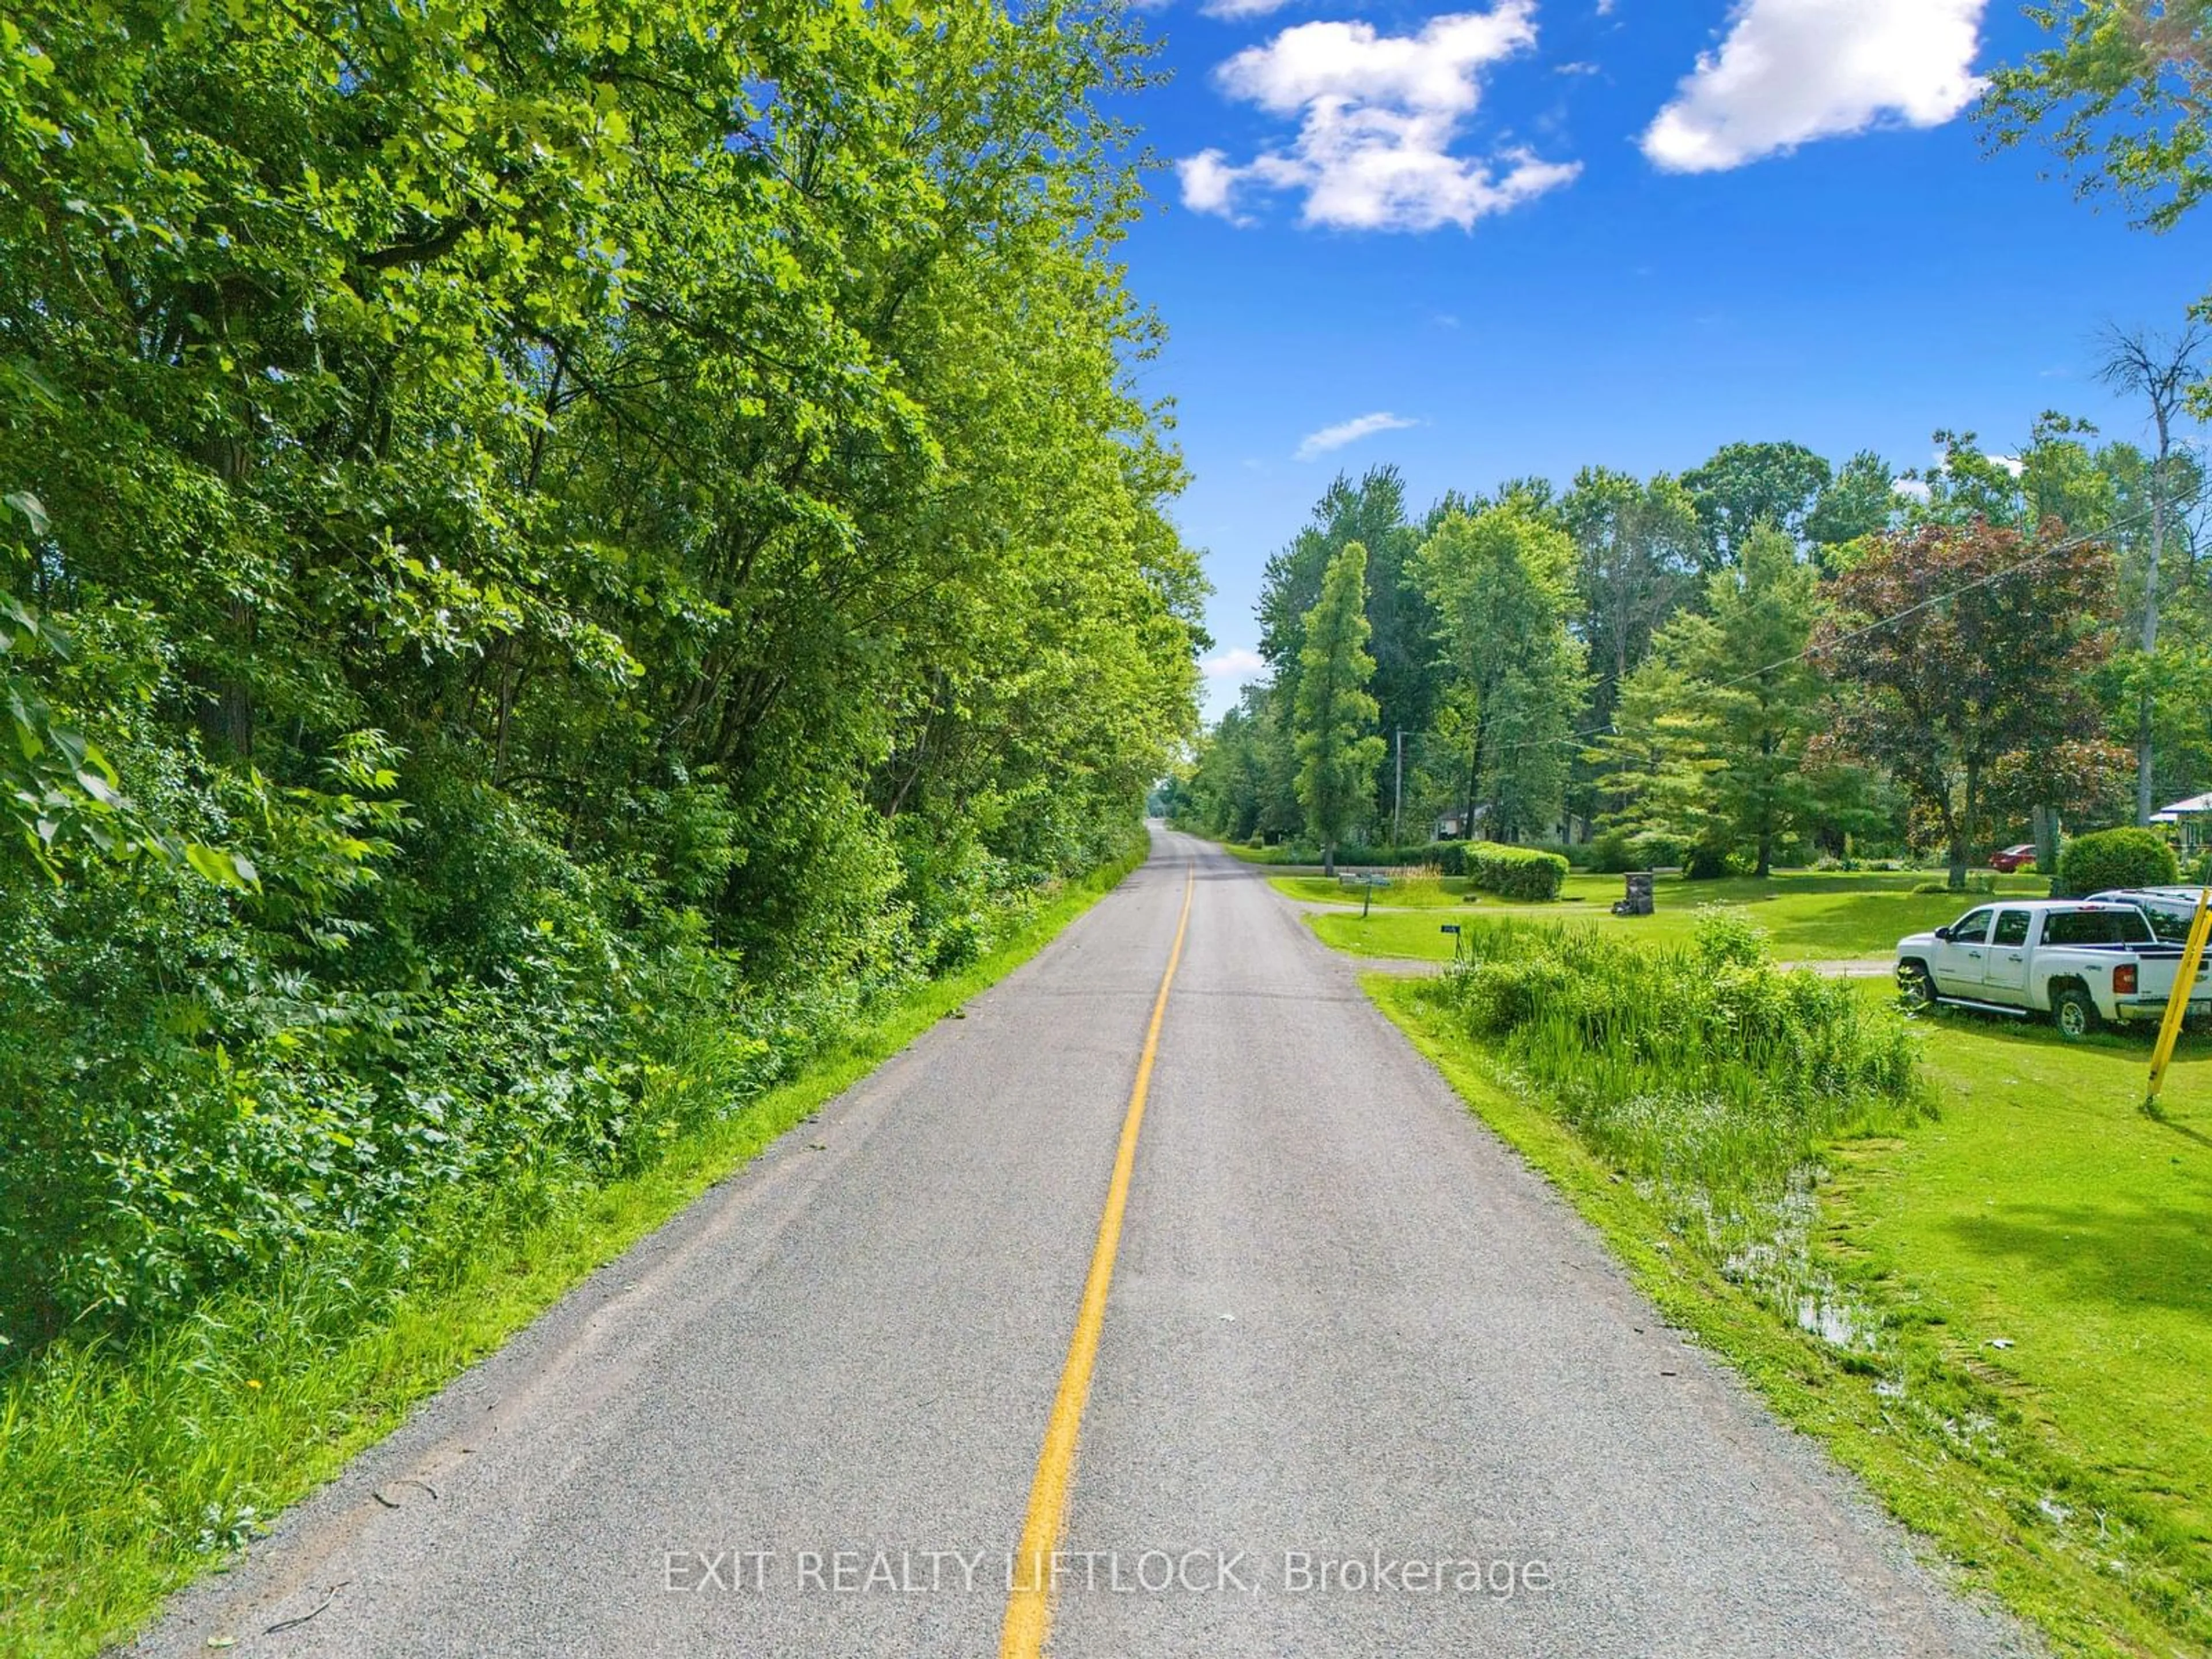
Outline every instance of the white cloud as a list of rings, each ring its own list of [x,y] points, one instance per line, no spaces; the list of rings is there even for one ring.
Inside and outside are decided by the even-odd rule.
[[[1235,20],[1269,15],[1291,3],[1293,0],[1208,0],[1201,9],[1205,15],[1220,19]]]
[[[1185,205],[1196,212],[1218,214],[1241,223],[1231,205],[1231,196],[1241,170],[1227,165],[1222,151],[1211,149],[1177,162]]]
[[[1662,171],[1696,173],[1729,170],[1817,139],[1858,133],[1887,121],[1923,129],[1944,124],[1962,112],[1984,86],[1972,69],[1987,0],[1738,0],[1728,34],[1716,52],[1705,54],[1642,138],[1643,153]]]
[[[1265,660],[1254,652],[1242,647],[1232,647],[1203,661],[1200,665],[1205,678],[1212,681],[1243,682],[1255,678],[1266,671]]]
[[[1932,492],[1929,484],[1922,479],[1910,477],[1901,477],[1893,481],[1893,491],[1896,495],[1908,498],[1924,504],[1932,499]]]
[[[1453,223],[1462,228],[1571,181],[1579,167],[1544,161],[1523,148],[1485,159],[1453,154],[1452,146],[1480,102],[1485,70],[1534,45],[1534,0],[1497,0],[1490,10],[1435,16],[1415,35],[1384,36],[1368,22],[1316,22],[1285,29],[1267,44],[1243,50],[1219,67],[1216,79],[1226,94],[1273,114],[1299,118],[1296,138],[1237,166],[1219,149],[1207,149],[1179,163],[1185,206],[1243,223],[1237,198],[1251,191],[1301,193],[1306,225],[1422,232]]]
[[[1386,412],[1377,412],[1359,416],[1315,432],[1303,441],[1297,452],[1297,459],[1309,461],[1377,433],[1417,427],[1418,421]]]

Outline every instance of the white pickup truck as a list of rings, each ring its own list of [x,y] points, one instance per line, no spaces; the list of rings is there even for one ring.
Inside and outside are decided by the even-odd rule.
[[[2078,1040],[2104,1024],[2158,1020],[2168,1004],[2183,948],[2160,939],[2143,910],[2131,902],[1994,901],[1931,933],[1911,935],[1899,943],[1897,968],[1899,985],[1908,1000],[1924,1005],[1944,1002],[2014,1015],[2048,1014],[2063,1036]],[[2208,969],[2202,965],[2188,1009],[2193,1016],[2212,1011],[2212,987],[2203,982]]]

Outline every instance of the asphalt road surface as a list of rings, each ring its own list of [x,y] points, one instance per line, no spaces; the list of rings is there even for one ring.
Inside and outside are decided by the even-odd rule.
[[[1804,1659],[2023,1651],[2017,1632],[1948,1592],[1816,1448],[1775,1426],[1737,1383],[1662,1326],[1583,1225],[1476,1121],[1255,872],[1188,838],[1158,833],[1153,860],[1029,965],[935,1030],[441,1395],[223,1574],[182,1595],[136,1652],[301,1656],[987,1656],[1000,1652],[1018,1553],[1159,990],[1188,904],[1180,963],[1165,1003],[1065,1510],[1042,1516],[1057,1542],[1048,1651],[1062,1659],[1334,1656],[1786,1656]]]

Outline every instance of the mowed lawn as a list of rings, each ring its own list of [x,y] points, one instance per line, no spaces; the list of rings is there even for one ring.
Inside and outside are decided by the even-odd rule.
[[[1846,960],[1887,956],[1903,936],[1954,921],[1988,895],[1916,894],[1911,889],[1930,879],[1927,874],[1828,874],[1791,872],[1762,882],[1746,878],[1695,883],[1662,877],[1655,888],[1657,914],[1649,918],[1616,918],[1609,908],[1624,892],[1620,877],[1570,876],[1560,901],[1549,904],[1513,904],[1486,896],[1469,896],[1458,878],[1403,883],[1376,891],[1371,915],[1358,915],[1358,894],[1319,877],[1272,877],[1273,884],[1288,896],[1310,902],[1351,905],[1351,911],[1312,912],[1307,919],[1325,944],[1353,955],[1424,960],[1451,960],[1455,941],[1440,929],[1460,916],[1566,921],[1614,929],[1668,945],[1686,941],[1702,906],[1729,905],[1769,933],[1771,952],[1782,960]],[[2026,875],[1996,878],[1998,893],[2032,897],[2048,893],[2047,879]]]
[[[1863,1258],[1900,1297],[1942,1317],[1936,1335],[1954,1362],[1995,1375],[2063,1459],[2088,1473],[2081,1489],[2051,1492],[2046,1515],[2070,1549],[2094,1562],[2118,1515],[2100,1516],[2100,1500],[2118,1494],[2149,1528],[2127,1556],[2161,1562],[2194,1611],[2198,1632],[2212,1626],[2212,1413],[2206,1409],[2206,1379],[2212,1376],[2212,1042],[2195,1037],[2169,1075],[2159,1120],[2142,1114],[2148,1045],[2119,1039],[2067,1046],[2052,1033],[1955,1015],[1932,1018],[1926,1059],[1942,1089],[1942,1116],[1900,1139],[1836,1149],[1838,1175],[1826,1207],[1834,1243]]]

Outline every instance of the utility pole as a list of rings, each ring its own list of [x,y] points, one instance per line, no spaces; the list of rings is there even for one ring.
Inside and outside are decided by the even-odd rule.
[[[1403,753],[1403,728],[1397,728],[1395,732],[1395,785],[1392,840],[1394,847],[1402,844]]]

